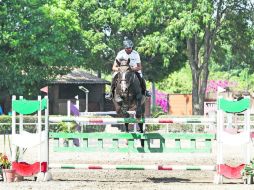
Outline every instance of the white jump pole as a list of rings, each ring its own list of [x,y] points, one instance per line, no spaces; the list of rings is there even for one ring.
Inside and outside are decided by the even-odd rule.
[[[12,139],[13,137],[16,133],[16,113],[12,107]],[[12,162],[16,161],[16,147],[13,143],[12,146],[12,159],[11,157]],[[14,94],[12,97],[12,102],[16,100],[16,96]]]
[[[23,132],[23,128],[24,130],[23,126],[24,126],[23,114],[19,114],[19,120],[20,118],[19,123],[19,134],[22,134]],[[22,161],[23,161],[23,155],[24,149],[20,147],[19,148],[19,154],[18,152],[19,156],[19,160]],[[19,96],[19,99],[22,100],[23,98],[23,96]]]
[[[37,133],[39,133],[40,142],[39,149],[38,159],[40,164],[40,172],[42,171],[41,168],[42,158],[42,154],[41,150],[42,152],[41,142],[42,136],[41,138],[42,130],[42,121],[41,123],[42,114],[41,107],[42,109],[41,100],[41,96],[38,96],[38,101],[40,102],[39,106],[40,104],[40,107],[38,111],[37,126]]]
[[[47,172],[49,169],[49,105],[48,96],[45,96],[45,98],[47,101],[47,108],[45,110],[45,124],[46,140],[46,145],[45,149],[46,155],[46,162],[48,163],[47,166]]]

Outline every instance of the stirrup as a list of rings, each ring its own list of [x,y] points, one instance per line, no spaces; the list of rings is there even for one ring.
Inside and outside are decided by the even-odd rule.
[[[150,92],[146,90],[145,95],[147,97],[151,97],[151,93]]]

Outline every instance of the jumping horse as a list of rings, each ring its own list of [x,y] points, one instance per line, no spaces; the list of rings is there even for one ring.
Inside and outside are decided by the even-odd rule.
[[[136,113],[135,117],[139,120],[143,118],[144,118],[145,108],[145,97],[142,93],[140,82],[136,74],[131,68],[129,64],[130,63],[130,59],[126,60],[127,59],[121,59],[116,61],[119,67],[119,71],[115,77],[112,82],[116,81],[115,82],[115,87],[113,90],[113,101],[116,111],[118,117],[130,118],[130,114],[127,112],[130,111],[135,111]],[[141,122],[139,123],[138,124],[139,128],[139,132],[143,133],[143,123]],[[126,131],[127,132],[129,132],[128,123],[125,123]],[[141,144],[143,148],[144,145],[144,140],[141,140]]]

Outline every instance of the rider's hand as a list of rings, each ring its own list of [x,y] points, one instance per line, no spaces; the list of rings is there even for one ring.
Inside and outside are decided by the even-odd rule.
[[[114,70],[114,72],[120,72],[120,67],[115,67]]]

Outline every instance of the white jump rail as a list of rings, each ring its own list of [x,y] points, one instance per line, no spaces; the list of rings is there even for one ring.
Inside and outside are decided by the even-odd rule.
[[[167,124],[171,123],[171,124],[175,123],[182,124],[208,124],[206,125],[212,124],[216,124],[216,118],[209,118],[201,117],[203,118],[198,117],[186,118],[151,118],[139,119],[141,120],[134,118],[89,118],[81,116],[77,117],[73,116],[68,117],[60,116],[49,116],[49,122],[53,123],[64,122],[81,122],[87,124],[112,124],[131,123],[136,123],[155,124]]]

